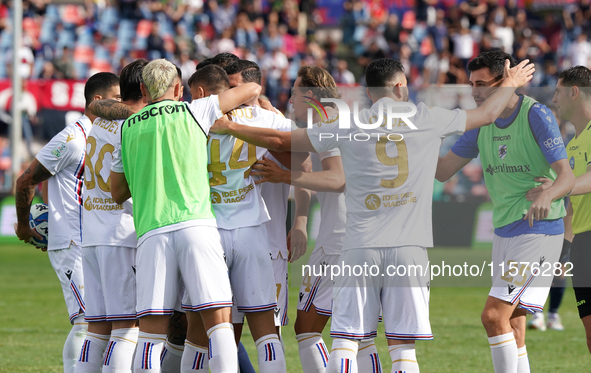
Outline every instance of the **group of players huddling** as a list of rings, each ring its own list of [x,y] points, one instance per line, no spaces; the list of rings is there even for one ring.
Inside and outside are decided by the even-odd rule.
[[[29,227],[29,211],[37,184],[47,181],[47,202],[50,209],[48,255],[62,285],[72,327],[63,350],[64,372],[238,372],[243,319],[245,315],[257,349],[260,373],[285,373],[286,365],[280,327],[287,325],[287,263],[300,257],[306,250],[306,229],[311,190],[316,190],[322,213],[319,234],[309,261],[310,266],[375,265],[385,274],[387,266],[428,265],[427,248],[433,246],[431,210],[434,178],[445,181],[477,155],[492,170],[484,175],[494,205],[493,284],[481,318],[490,343],[494,372],[530,372],[525,343],[525,314],[542,311],[553,277],[539,276],[534,267],[521,268],[520,276],[510,276],[495,263],[559,261],[569,245],[563,241],[567,211],[566,238],[572,241],[573,280],[581,317],[591,341],[591,300],[584,265],[590,258],[585,246],[591,227],[587,152],[591,152],[591,71],[577,66],[561,73],[554,100],[561,117],[574,123],[577,135],[566,153],[553,112],[532,98],[514,92],[530,80],[535,69],[527,60],[518,64],[504,52],[486,52],[468,64],[476,110],[447,110],[418,103],[412,121],[417,130],[403,124],[391,130],[384,126],[371,130],[383,134],[363,142],[349,140],[367,131],[354,125],[343,127],[334,104],[326,104],[326,113],[312,112],[314,125],[307,127],[309,102],[341,96],[331,75],[320,67],[301,67],[291,93],[294,125],[261,97],[261,71],[256,64],[226,53],[201,62],[189,80],[192,102],[184,102],[180,70],[167,60],[137,60],[124,67],[120,77],[110,73],[94,74],[85,85],[86,113],[53,138],[40,152],[17,182],[17,236],[26,242],[39,235]],[[339,276],[334,281],[310,271],[303,274],[295,328],[303,372],[382,372],[374,341],[380,317],[384,323],[393,372],[419,373],[414,341],[433,338],[429,321],[429,273],[401,276]],[[364,124],[382,117],[391,101],[408,102],[407,82],[402,65],[393,59],[378,59],[366,68],[367,95],[374,104],[358,114]],[[292,231],[285,232],[289,183],[295,187],[296,214]],[[413,194],[412,202],[388,208],[381,197],[394,194]],[[442,137],[465,133],[445,157],[438,157]],[[321,334],[331,316],[332,349],[327,350]],[[570,193],[572,202],[566,210],[562,198]]]

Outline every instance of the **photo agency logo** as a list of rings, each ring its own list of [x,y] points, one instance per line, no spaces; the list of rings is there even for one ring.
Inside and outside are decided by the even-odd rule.
[[[377,107],[377,111],[366,108],[361,109],[358,101],[353,101],[353,109],[352,111],[348,103],[341,99],[333,98],[321,98],[320,101],[308,96],[304,97],[310,101],[306,103],[312,107],[307,110],[307,128],[321,127],[322,121],[328,120],[328,115],[325,107],[322,103],[333,103],[336,107],[338,111],[338,130],[349,130],[353,127],[351,122],[360,130],[350,132],[345,136],[338,133],[326,132],[318,132],[319,140],[334,138],[338,141],[340,140],[359,141],[367,141],[373,137],[378,139],[382,136],[387,137],[391,141],[400,141],[404,139],[403,134],[393,132],[387,133],[395,127],[405,126],[412,130],[418,129],[410,119],[416,115],[417,111],[417,107],[411,102],[401,102],[386,98],[379,100]],[[314,122],[314,111],[319,114],[317,116],[323,120],[320,122]],[[375,132],[368,132],[368,130],[376,130],[382,127],[387,131]]]

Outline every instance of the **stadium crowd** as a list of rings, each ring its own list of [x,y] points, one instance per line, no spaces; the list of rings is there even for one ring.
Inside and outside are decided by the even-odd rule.
[[[561,9],[539,13],[526,8],[523,0],[424,0],[389,2],[378,0],[348,0],[342,2],[343,10],[338,24],[325,33],[325,12],[318,2],[309,0],[268,2],[260,0],[205,1],[201,0],[84,1],[84,5],[55,5],[46,0],[24,0],[24,8],[22,61],[21,74],[24,79],[84,79],[101,70],[119,74],[125,65],[137,58],[166,58],[181,68],[184,77],[185,99],[189,99],[187,81],[199,61],[222,52],[229,52],[258,63],[262,69],[264,93],[276,107],[285,112],[290,92],[300,66],[317,65],[331,72],[338,85],[364,85],[363,74],[365,67],[376,58],[389,57],[402,61],[411,87],[468,83],[467,62],[481,52],[500,49],[520,60],[527,58],[537,64],[532,86],[555,86],[559,71],[575,65],[589,66],[591,59],[591,9],[589,0],[576,1]],[[445,200],[488,199],[478,161],[474,166],[439,188],[436,198]],[[12,39],[10,1],[0,3],[0,79],[11,77]],[[442,151],[446,151],[455,140],[450,138]],[[564,129],[565,142],[573,134]]]

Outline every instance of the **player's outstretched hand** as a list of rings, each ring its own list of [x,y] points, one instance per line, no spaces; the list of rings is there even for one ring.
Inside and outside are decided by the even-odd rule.
[[[18,225],[20,224],[15,223],[14,225],[14,229],[16,234],[19,239],[20,240],[26,242],[24,243],[29,243],[30,239],[33,237],[38,240],[41,241],[43,240],[43,237],[33,229],[28,226]],[[41,250],[43,251],[47,251],[47,247]]]
[[[548,217],[552,201],[552,198],[542,191],[532,204],[523,219],[529,221],[529,226],[533,228],[533,220],[542,220]]]
[[[510,69],[510,61],[505,59],[504,79],[503,86],[510,87],[520,87],[524,85],[532,79],[535,71],[535,67],[533,63],[529,63],[528,59],[523,60],[522,62]]]
[[[259,160],[252,166],[252,170],[250,175],[255,176],[261,177],[261,179],[255,181],[255,184],[260,184],[264,182],[279,183],[289,183],[290,172],[282,169],[277,165],[277,163],[263,156],[263,159]]]
[[[227,133],[229,129],[229,125],[233,123],[230,118],[226,115],[219,119],[215,121],[214,125],[210,128],[210,132],[216,133],[219,134],[225,134]]]
[[[539,196],[543,191],[551,187],[554,183],[552,179],[541,177],[540,177],[533,179],[537,182],[541,182],[543,184],[542,185],[535,187],[531,189],[526,193],[526,197],[527,201],[534,202]]]
[[[287,237],[288,256],[288,260],[291,264],[296,261],[306,252],[307,244],[307,227],[305,221],[300,221],[296,218],[294,224]]]

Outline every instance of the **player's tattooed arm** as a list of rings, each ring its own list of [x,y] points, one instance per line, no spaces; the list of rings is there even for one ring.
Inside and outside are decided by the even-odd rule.
[[[183,313],[175,311],[171,317],[169,321],[169,325],[167,338],[170,343],[177,345],[184,345],[186,337],[187,331],[187,324],[186,315]]]
[[[32,201],[34,196],[35,188],[38,184],[48,179],[53,175],[35,158],[33,161],[21,176],[17,180],[16,185],[15,196],[17,215],[17,223],[15,226],[15,231],[19,239],[26,242],[33,236],[39,239],[43,238],[30,228],[29,223],[29,214]]]
[[[90,103],[89,109],[92,114],[105,119],[110,120],[126,119],[136,113],[130,106],[123,104],[119,101],[110,99],[104,100],[95,100]]]

